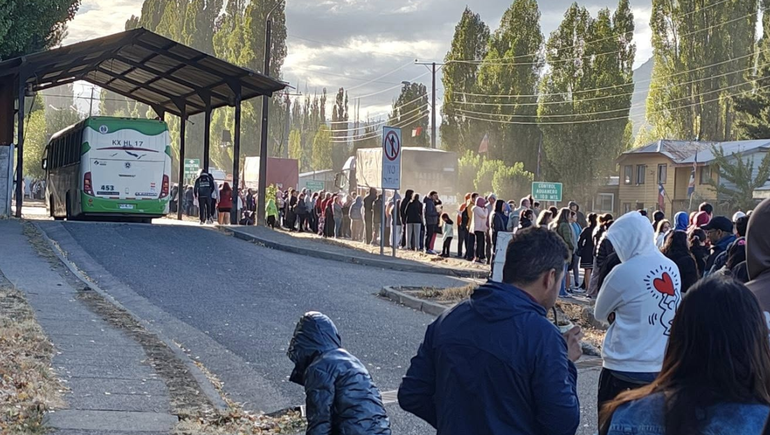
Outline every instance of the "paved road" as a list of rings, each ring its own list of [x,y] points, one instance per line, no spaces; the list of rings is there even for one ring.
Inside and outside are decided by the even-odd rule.
[[[338,324],[345,346],[368,366],[374,379],[383,391],[396,389],[432,317],[391,303],[373,295],[384,285],[443,286],[463,283],[455,279],[433,275],[396,272],[300,256],[264,248],[226,236],[214,230],[199,227],[128,224],[40,222],[43,227],[77,265],[127,308],[148,321],[161,332],[180,344],[224,381],[226,391],[235,399],[251,407],[270,411],[303,402],[302,388],[287,382],[292,365],[284,353],[297,319],[306,311],[317,310],[326,313]],[[592,404],[598,373],[591,369],[581,371],[580,381],[587,425],[579,434],[593,434],[595,417]],[[395,434],[427,434],[432,432],[421,422],[390,405]]]

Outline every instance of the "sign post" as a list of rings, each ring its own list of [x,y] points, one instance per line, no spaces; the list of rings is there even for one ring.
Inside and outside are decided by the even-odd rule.
[[[196,177],[197,173],[200,168],[200,159],[185,159],[184,164],[184,179],[181,184],[184,184],[188,182],[188,180],[192,180]]]
[[[560,202],[562,201],[563,183],[541,182],[532,182],[532,195],[534,200],[541,201]]]
[[[309,180],[305,181],[305,188],[306,188],[312,192],[318,192],[325,189],[325,185],[324,181],[320,180]]]
[[[386,189],[390,189],[394,190],[394,204],[395,202],[395,192],[401,188],[400,182],[401,176],[401,128],[387,127],[383,128],[382,157],[382,176],[381,185],[382,189],[381,210],[380,247],[380,255],[384,255],[385,222],[386,194]],[[395,231],[395,227],[391,227],[391,232]],[[395,246],[393,254],[395,255]]]

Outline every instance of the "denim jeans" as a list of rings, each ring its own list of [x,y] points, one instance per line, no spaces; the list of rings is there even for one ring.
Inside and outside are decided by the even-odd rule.
[[[568,266],[569,265],[565,264],[563,269],[564,271],[564,275],[561,284],[559,294],[559,296],[566,296],[568,295],[566,291],[566,281],[568,270]]]

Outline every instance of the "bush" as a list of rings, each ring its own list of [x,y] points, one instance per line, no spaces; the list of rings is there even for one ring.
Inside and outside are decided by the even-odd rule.
[[[475,190],[475,185],[474,181],[477,173],[478,173],[482,163],[481,157],[473,151],[469,150],[458,160],[458,178],[457,183],[458,195],[461,200],[464,194]]]
[[[492,184],[493,191],[498,195],[498,199],[508,200],[520,198],[529,193],[531,188],[531,184],[534,179],[534,174],[524,170],[524,166],[522,162],[517,162],[511,167],[503,167],[494,173]]]
[[[477,173],[474,181],[475,189],[481,196],[493,192],[493,184],[492,182],[496,172],[506,169],[504,163],[500,160],[489,160],[485,159]]]

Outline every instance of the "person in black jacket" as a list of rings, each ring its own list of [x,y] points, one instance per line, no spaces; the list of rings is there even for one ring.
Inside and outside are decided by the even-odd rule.
[[[580,264],[584,271],[584,279],[581,288],[588,290],[593,268],[595,248],[595,245],[593,236],[598,224],[598,216],[594,213],[590,213],[588,216],[588,225],[582,231],[579,236],[577,254],[580,259]]]
[[[431,191],[424,199],[424,214],[426,231],[424,247],[425,246],[426,253],[431,254],[437,254],[434,249],[434,240],[438,229],[439,219],[439,214],[436,206],[436,202],[438,199],[438,193],[435,191]]]
[[[407,249],[414,250],[418,250],[419,248],[420,228],[422,224],[422,215],[423,207],[420,201],[419,193],[414,193],[406,209],[405,221],[406,225],[406,233]]]
[[[664,255],[676,263],[681,277],[681,293],[683,294],[693,285],[698,281],[700,277],[695,258],[688,248],[688,239],[687,234],[683,231],[673,231],[667,236],[663,247],[661,251]]]
[[[295,365],[290,377],[291,382],[304,386],[306,395],[307,426],[306,435],[391,435],[390,424],[379,391],[363,363],[341,346],[341,339],[336,327],[330,318],[320,312],[308,312],[298,322],[287,352],[288,357]]]
[[[690,233],[689,238],[690,251],[694,256],[698,270],[699,277],[703,277],[706,270],[706,260],[709,255],[709,251],[706,245],[707,236],[705,231],[701,229],[695,229]]]
[[[414,193],[413,189],[408,189],[405,193],[402,201],[400,201],[399,210],[401,221],[404,226],[402,232],[400,246],[403,248],[407,248],[406,229],[405,231],[406,221],[406,211],[409,204]]]
[[[370,244],[372,243],[373,235],[373,214],[374,216],[373,206],[377,196],[377,190],[373,187],[369,189],[369,193],[364,199],[364,209],[365,231],[365,243]]]

